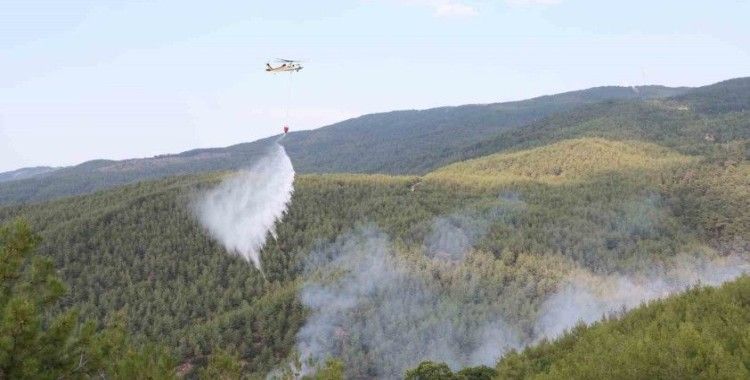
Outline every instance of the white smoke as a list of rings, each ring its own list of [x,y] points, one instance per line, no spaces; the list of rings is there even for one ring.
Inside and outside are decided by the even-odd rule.
[[[259,269],[261,268],[259,252],[266,240],[269,233],[275,237],[275,224],[283,215],[291,199],[295,172],[290,159],[281,145],[277,142],[270,147],[267,153],[250,167],[237,173],[199,197],[194,207],[198,219],[204,228],[231,253],[239,255]]]
[[[426,254],[430,257],[448,260],[459,261],[463,259],[467,253],[481,237],[485,235],[489,224],[481,219],[463,215],[453,215],[449,217],[438,217],[433,221],[430,234],[425,239]]]
[[[349,368],[348,376],[356,378],[399,378],[405,370],[417,365],[421,360],[435,360],[445,362],[454,368],[477,364],[491,365],[507,350],[521,347],[515,331],[503,320],[501,310],[485,303],[477,304],[476,300],[481,291],[479,283],[467,283],[460,289],[448,289],[439,285],[437,281],[418,272],[413,264],[396,254],[389,237],[374,227],[365,227],[340,237],[332,244],[311,254],[307,262],[308,279],[301,293],[301,302],[313,312],[297,335],[297,348],[302,358],[318,364],[330,357],[340,357],[346,361],[352,360],[362,364],[360,368]],[[366,358],[352,358],[353,351],[365,351]]]
[[[568,277],[561,288],[543,304],[536,326],[537,338],[554,338],[579,323],[591,323],[599,320],[605,316],[613,315],[638,306],[649,301],[666,297],[698,285],[716,286],[750,272],[750,262],[746,255],[734,254],[729,256],[709,258],[680,255],[673,259],[673,264],[668,267],[659,265],[646,273],[637,273],[625,275],[619,274],[606,276],[594,275],[584,271],[578,271]]]
[[[506,192],[499,195],[497,203],[490,207],[476,210],[466,210],[446,216],[440,216],[433,219],[430,227],[430,231],[424,239],[423,246],[426,255],[432,258],[451,261],[462,261],[470,250],[482,239],[486,236],[492,223],[500,222],[511,223],[513,216],[522,211],[527,207],[518,193]]]
[[[625,274],[599,275],[582,268],[575,269],[562,279],[557,290],[539,304],[537,316],[518,321],[508,314],[502,293],[495,296],[471,266],[464,267],[452,258],[449,265],[434,260],[430,267],[418,258],[401,252],[386,234],[374,227],[356,229],[310,255],[305,267],[307,280],[301,292],[302,303],[311,310],[311,315],[297,334],[297,350],[306,363],[318,365],[330,357],[337,357],[357,367],[347,367],[348,377],[397,378],[423,360],[444,362],[454,369],[477,365],[492,365],[511,349],[519,349],[545,338],[552,339],[579,323],[590,323],[638,306],[645,302],[675,294],[697,285],[718,285],[750,271],[750,260],[743,254],[700,256],[680,255],[660,264],[654,263],[650,271]],[[444,227],[444,219],[436,219],[438,231]],[[463,253],[461,261],[480,253]],[[452,282],[449,278],[462,278],[460,283]],[[465,230],[459,236],[473,235]],[[457,233],[451,226],[449,236]],[[509,290],[508,298],[517,290]],[[433,230],[427,240],[432,241]]]
[[[454,369],[477,365],[492,365],[508,351],[556,337],[580,323],[591,323],[636,307],[646,302],[675,294],[697,285],[718,285],[750,271],[750,260],[745,249],[715,251],[704,247],[692,255],[684,254],[667,259],[645,259],[628,272],[622,270],[609,274],[594,273],[574,258],[558,258],[549,262],[564,270],[553,280],[538,272],[541,268],[518,262],[507,264],[514,267],[504,273],[502,262],[481,246],[495,225],[514,226],[529,207],[517,193],[504,193],[496,202],[435,218],[424,229],[424,240],[420,243],[395,241],[375,227],[356,228],[310,254],[305,264],[306,280],[301,291],[301,302],[312,312],[297,336],[297,350],[307,365],[315,367],[330,357],[342,359],[349,378],[398,378],[424,360],[444,362]],[[594,231],[590,244],[601,247],[624,245],[631,239],[650,237],[663,219],[658,196],[648,195],[643,199],[636,199],[605,215],[603,225]],[[569,251],[587,248],[572,241],[560,241]]]

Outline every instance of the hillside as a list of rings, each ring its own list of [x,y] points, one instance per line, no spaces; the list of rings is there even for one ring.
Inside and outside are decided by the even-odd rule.
[[[310,354],[331,355],[343,361],[348,377],[398,376],[425,359],[450,362],[452,366],[492,362],[506,349],[522,347],[539,339],[536,320],[550,298],[561,291],[570,275],[605,276],[681,264],[683,254],[711,259],[746,251],[750,240],[749,165],[741,159],[731,164],[683,154],[674,149],[633,141],[623,142],[588,137],[514,153],[503,153],[449,166],[422,177],[344,174],[298,175],[290,208],[277,229],[277,240],[269,237],[261,255],[266,279],[241,259],[229,255],[198,226],[190,210],[193,196],[228,174],[218,173],[173,177],[45,203],[0,207],[0,222],[23,216],[42,237],[41,254],[52,259],[70,289],[61,306],[77,306],[82,316],[103,323],[121,313],[137,342],[157,342],[171,348],[178,361],[200,367],[220,348],[241,360],[243,372],[260,376],[285,363],[296,350],[306,351],[306,337],[323,343]],[[335,302],[319,309],[310,297],[317,288],[359,299],[352,308]],[[333,261],[353,275],[343,283],[325,262],[347,252],[372,253],[367,256],[351,256],[351,261]],[[484,349],[486,331],[507,335],[508,347]],[[385,327],[398,339],[389,343],[377,340]],[[515,179],[495,188],[494,182],[505,177]],[[331,318],[335,325],[315,325]],[[436,339],[436,333],[449,331],[453,333]],[[360,277],[356,268],[367,268]],[[447,346],[432,344],[434,338]]]
[[[497,365],[498,377],[510,379],[611,378],[737,378],[747,378],[750,374],[750,343],[746,338],[750,322],[750,278],[745,277],[718,288],[697,288],[677,297],[651,303],[619,317],[587,327],[578,327],[554,342],[546,342],[518,353],[507,355]]]
[[[0,0],[0,380],[750,380],[750,21],[750,1],[612,2],[553,0],[412,0],[179,2],[175,1]]]
[[[293,135],[285,145],[297,168],[303,172],[373,172],[393,174],[420,174],[446,164],[445,158],[464,147],[485,140],[487,136],[514,129],[559,113],[574,110],[581,106],[606,101],[633,101],[664,98],[687,92],[688,88],[672,88],[657,86],[643,86],[636,89],[624,87],[600,87],[536,98],[522,101],[483,105],[469,105],[457,107],[446,107],[422,111],[401,111],[363,116],[314,131],[307,135]]]
[[[630,172],[658,173],[673,167],[685,166],[696,159],[653,144],[643,143],[610,141],[599,138],[582,138],[571,140],[566,140],[546,146],[513,153],[500,153],[450,165],[431,173],[424,178],[428,180],[449,181],[458,184],[467,184],[491,186],[498,186],[522,182],[537,182],[547,184],[563,184],[585,180],[609,173]]]
[[[58,168],[47,167],[41,166],[43,167],[34,167],[24,168],[16,170],[0,173],[0,182],[4,182],[21,180],[30,178],[34,177],[38,177],[46,174],[52,172]]]
[[[584,106],[570,112],[562,112],[512,131],[501,132],[482,141],[467,147],[451,156],[451,162],[508,150],[515,150],[544,145],[560,140],[584,137],[598,137],[620,140],[636,140],[654,143],[674,148],[686,154],[717,155],[720,159],[726,144],[737,144],[736,156],[748,158],[747,142],[750,138],[750,105],[750,78],[739,78],[695,89],[676,97],[639,102],[605,102]]]
[[[746,276],[718,288],[696,287],[683,294],[648,303],[626,313],[613,313],[606,320],[589,325],[580,324],[554,341],[544,341],[519,352],[514,351],[507,354],[499,361],[494,369],[486,367],[465,368],[454,374],[444,363],[424,362],[409,371],[409,379],[432,378],[461,380],[466,373],[480,373],[500,379],[549,379],[652,378],[667,379],[710,378],[741,379],[750,376],[750,355],[746,333],[750,325],[750,279]],[[435,377],[434,373],[441,373],[441,377]]]
[[[713,114],[750,111],[750,99],[747,95],[750,91],[750,80],[745,78],[724,81],[711,85],[702,87],[688,93],[675,96],[674,101],[686,104],[689,108],[701,113]]]
[[[636,89],[621,87],[601,87],[513,102],[440,108],[418,111],[400,111],[363,116],[311,131],[291,132],[284,142],[298,172],[306,173],[355,172],[363,173],[420,174],[465,156],[466,147],[475,145],[505,130],[510,130],[561,112],[573,110],[583,105],[614,100],[642,100],[663,98],[684,93],[690,89],[656,86],[643,86]],[[224,148],[194,150],[179,154],[119,161],[97,160],[57,170],[53,173],[0,184],[0,204],[41,201],[58,197],[81,194],[142,180],[219,170],[234,170],[245,166],[257,158],[271,138]]]

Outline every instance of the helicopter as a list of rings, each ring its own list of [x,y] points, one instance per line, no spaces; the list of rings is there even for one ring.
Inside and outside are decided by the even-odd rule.
[[[274,68],[270,63],[266,63],[266,67],[265,71],[273,73],[282,72],[299,72],[304,67],[301,65],[301,61],[296,60],[282,59],[276,59],[276,63],[280,63],[282,64]]]
[[[296,60],[282,59],[276,59],[276,62],[280,63],[280,65],[276,67],[272,67],[270,63],[266,63],[265,71],[272,73],[287,72],[291,74],[299,71],[303,68],[300,61]],[[286,119],[288,122],[289,116],[289,100],[291,100],[292,92],[292,77],[290,74],[289,81],[289,98],[286,104]],[[282,137],[286,135],[289,131],[290,127],[286,123],[282,125],[283,134]]]

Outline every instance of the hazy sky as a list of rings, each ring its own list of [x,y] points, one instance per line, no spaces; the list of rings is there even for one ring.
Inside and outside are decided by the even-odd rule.
[[[2,0],[0,4],[0,171],[35,165],[69,165],[95,158],[130,158],[244,142],[278,133],[285,117],[289,91],[288,75],[269,75],[262,70],[266,61],[277,56],[304,59],[306,68],[293,78],[289,125],[294,130],[315,128],[367,112],[502,101],[608,84],[702,85],[734,77],[750,75],[750,1],[662,1],[494,0],[200,1],[117,0],[75,1]]]

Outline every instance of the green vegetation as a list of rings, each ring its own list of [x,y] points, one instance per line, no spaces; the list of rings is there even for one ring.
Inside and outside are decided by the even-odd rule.
[[[750,240],[750,218],[746,212],[750,207],[750,163],[735,161],[729,165],[720,164],[703,165],[677,172],[676,177],[665,185],[667,192],[671,194],[668,200],[673,213],[697,234],[705,238],[726,243],[747,244]],[[735,248],[740,250],[744,248],[739,246]]]
[[[520,128],[501,132],[451,154],[444,162],[452,162],[499,152],[518,150],[547,145],[561,140],[588,137],[596,137],[610,140],[650,142],[674,149],[684,154],[702,155],[708,158],[715,158],[727,155],[727,151],[748,158],[748,140],[750,140],[750,112],[745,108],[731,109],[725,113],[713,114],[704,114],[696,112],[683,103],[674,104],[675,100],[654,100],[638,102],[607,102],[581,107],[574,110],[553,115],[540,121],[528,124]],[[729,103],[733,96],[750,97],[748,93],[735,94],[730,93],[712,100],[718,104],[724,104],[725,99]],[[690,99],[686,94],[685,100]]]
[[[447,166],[426,176],[427,180],[448,181],[460,185],[497,187],[513,183],[534,182],[553,185],[579,182],[608,173],[629,172],[659,173],[673,167],[685,166],[695,159],[656,145],[643,143],[610,141],[599,138],[583,138],[575,140],[568,140],[542,147],[513,153],[500,153]]]
[[[497,376],[497,372],[495,369],[485,366],[471,367],[465,368],[454,374],[452,370],[445,364],[441,363],[436,363],[425,361],[417,367],[406,372],[405,376],[405,380],[491,380]]]
[[[191,214],[190,199],[196,191],[217,181],[220,176],[180,177],[153,183],[143,183],[110,191],[38,205],[18,206],[0,209],[0,219],[9,220],[19,216],[26,217],[44,239],[39,251],[54,261],[71,290],[64,303],[77,306],[82,316],[99,321],[100,327],[115,313],[122,313],[136,338],[145,342],[157,341],[173,349],[182,360],[202,362],[217,346],[238,354],[247,361],[245,369],[264,373],[288,356],[298,328],[304,320],[304,313],[298,301],[295,279],[301,270],[300,260],[320,239],[331,240],[358,222],[375,221],[393,231],[406,231],[408,226],[446,211],[469,196],[457,198],[436,189],[423,189],[418,197],[409,190],[414,178],[342,175],[302,177],[297,181],[294,198],[284,222],[278,228],[278,241],[266,246],[262,254],[268,282],[245,261],[228,255],[199,228]]]
[[[481,315],[500,315],[513,323],[521,340],[531,337],[534,314],[562,277],[577,265],[599,273],[651,265],[654,258],[668,258],[684,252],[724,251],[729,243],[748,241],[747,179],[747,164],[740,162],[730,165],[688,157],[653,145],[584,138],[522,153],[494,156],[451,166],[422,178],[375,175],[307,175],[298,177],[290,210],[277,228],[278,240],[269,242],[261,253],[268,282],[243,260],[226,254],[220,246],[203,233],[192,217],[190,203],[195,193],[217,182],[223,175],[175,177],[42,204],[0,208],[0,221],[24,216],[44,239],[38,250],[53,261],[70,290],[57,309],[74,305],[82,318],[94,320],[101,329],[117,315],[122,315],[134,340],[140,344],[158,342],[171,349],[183,366],[194,371],[240,371],[261,376],[288,360],[307,314],[298,297],[305,256],[361,223],[374,223],[392,238],[398,255],[413,276],[422,279],[428,293],[440,295],[445,311],[460,307],[469,299],[480,300],[470,308]],[[436,216],[467,215],[488,220],[487,228],[465,260],[458,265],[424,256],[424,245]],[[354,339],[343,345],[342,358],[347,373],[367,376],[369,363]],[[497,187],[470,185],[469,181],[493,183],[507,170],[516,170],[518,156],[529,163],[526,177],[545,180],[501,182]],[[547,162],[560,162],[572,181],[550,181]],[[472,172],[485,160],[490,163],[482,173]],[[455,327],[469,331],[478,327],[459,324]],[[467,337],[466,348],[477,344]],[[587,153],[565,155],[568,150]],[[368,316],[366,306],[360,316]]]
[[[517,150],[544,145],[565,139],[587,137],[652,142],[678,149],[681,153],[706,155],[716,148],[706,142],[706,137],[719,144],[749,139],[750,78],[740,78],[694,89],[652,86],[638,87],[637,91],[624,87],[601,87],[514,102],[439,108],[421,111],[402,111],[367,115],[315,130],[290,133],[283,142],[299,173],[357,172],[361,173],[422,174],[453,162],[508,150]],[[175,155],[119,161],[97,160],[49,172],[36,170],[31,178],[4,182],[0,179],[0,204],[43,201],[64,196],[83,194],[134,182],[171,176],[242,168],[261,155],[274,138],[222,148],[194,150]]]
[[[307,173],[358,172],[363,173],[420,174],[456,160],[457,154],[465,151],[466,147],[490,139],[500,132],[517,128],[563,111],[573,110],[580,106],[608,100],[658,99],[681,94],[689,89],[645,86],[635,93],[631,87],[601,87],[520,101],[485,105],[471,105],[456,107],[444,107],[420,111],[401,111],[367,115],[311,131],[292,132],[282,140],[298,172]],[[276,137],[224,148],[194,150],[179,154],[121,161],[97,160],[47,173],[39,173],[31,178],[0,184],[0,204],[43,201],[64,196],[82,194],[143,180],[220,170],[232,170],[244,167],[263,153]]]
[[[742,79],[736,79],[719,82],[713,85],[705,86],[691,91],[687,94],[679,95],[674,98],[679,102],[684,102],[688,104],[690,108],[702,113],[721,113],[743,111],[750,111],[750,97],[746,97],[750,89],[750,81]]]
[[[297,169],[307,173],[352,172],[403,174],[422,174],[450,162],[452,154],[504,131],[511,131],[558,113],[574,110],[584,105],[613,100],[645,100],[663,98],[684,93],[687,88],[671,88],[656,86],[639,87],[640,92],[634,92],[632,88],[620,87],[600,87],[519,101],[484,105],[468,105],[457,107],[444,107],[421,111],[400,111],[362,116],[305,134],[294,134],[284,143]]]
[[[0,173],[0,182],[14,181],[19,180],[40,176],[53,171],[57,168],[47,167],[28,167],[12,171]]]
[[[4,276],[2,300],[4,331],[18,325],[16,318],[27,317],[29,329],[9,344],[4,333],[0,345],[0,377],[84,377],[102,375],[125,378],[181,375],[208,378],[263,377],[271,371],[290,376],[290,362],[298,361],[297,335],[316,311],[306,306],[301,292],[312,281],[321,286],[345,286],[340,273],[308,270],[310,259],[369,226],[387,238],[385,286],[375,288],[372,298],[343,310],[328,351],[332,357],[316,365],[312,378],[330,379],[404,375],[417,378],[480,379],[491,377],[567,377],[579,373],[596,379],[609,367],[622,377],[735,377],[746,372],[746,278],[718,290],[696,289],[678,298],[656,302],[629,314],[588,327],[579,327],[559,340],[506,356],[496,368],[473,367],[458,371],[455,364],[473,362],[468,353],[481,349],[483,325],[499,317],[521,346],[535,340],[535,322],[545,302],[571,273],[605,275],[671,265],[682,255],[704,258],[747,252],[750,239],[750,112],[744,107],[745,79],[690,92],[653,88],[626,97],[619,89],[605,88],[505,104],[451,108],[367,116],[314,132],[288,135],[285,142],[300,171],[358,171],[418,174],[460,159],[482,157],[449,165],[421,176],[393,176],[378,174],[306,174],[297,177],[290,208],[261,252],[265,276],[238,257],[230,256],[196,224],[191,205],[196,195],[228,175],[220,172],[180,176],[174,175],[240,167],[262,153],[262,143],[162,157],[152,161],[94,162],[28,179],[0,184],[0,204],[89,192],[145,178],[172,177],[41,203],[0,207],[1,224],[24,218],[41,238],[36,251],[43,260],[30,258],[36,240],[25,227],[9,227],[2,236]],[[367,337],[370,330],[398,332],[397,349],[413,356],[383,364]],[[450,368],[426,348],[431,333],[442,326],[454,332],[456,357]],[[469,237],[459,254],[431,241],[440,226],[466,230]],[[373,323],[386,299],[403,300],[409,313],[386,315],[383,326]],[[640,360],[629,373],[627,364]],[[399,297],[403,288],[412,298]]]
[[[519,353],[508,354],[497,365],[498,377],[506,379],[635,378],[683,379],[690,378],[737,379],[750,377],[750,341],[748,334],[750,327],[750,278],[746,277],[718,288],[695,288],[682,295],[651,303],[617,318],[600,322],[588,327],[581,325],[554,342],[545,342]]]
[[[57,277],[51,262],[35,256],[34,249],[38,240],[24,223],[17,222],[1,227],[0,232],[0,378],[17,379],[54,379],[108,377],[118,379],[159,379],[172,377],[173,362],[170,356],[163,350],[153,346],[141,348],[132,345],[121,327],[113,326],[98,330],[93,323],[78,324],[78,314],[74,309],[57,313],[53,312],[53,306],[59,303],[65,292],[65,286]]]

